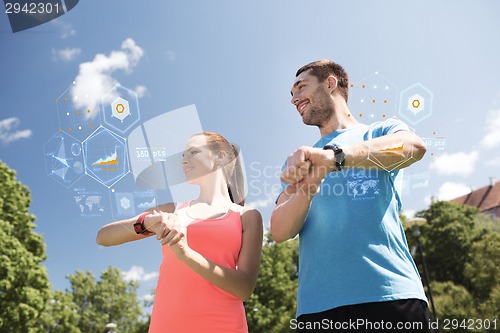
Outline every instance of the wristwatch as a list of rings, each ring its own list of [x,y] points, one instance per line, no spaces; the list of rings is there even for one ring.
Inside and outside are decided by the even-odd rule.
[[[147,230],[144,224],[144,220],[146,216],[152,214],[149,212],[145,212],[141,214],[133,225],[134,229],[137,235],[138,234],[149,235],[153,233],[153,232]]]
[[[334,151],[334,153],[335,159],[334,159],[336,171],[341,171],[345,161],[345,155],[343,151],[338,145],[334,144],[330,145],[325,145],[322,150],[327,150],[329,149]]]

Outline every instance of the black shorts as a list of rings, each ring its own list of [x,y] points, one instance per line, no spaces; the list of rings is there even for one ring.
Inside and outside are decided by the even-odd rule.
[[[392,301],[367,303],[344,306],[322,312],[302,315],[298,317],[295,327],[297,332],[325,332],[329,331],[342,332],[360,332],[367,333],[372,332],[376,333],[389,332],[432,332],[429,327],[430,321],[430,314],[426,302],[418,299],[408,299]]]

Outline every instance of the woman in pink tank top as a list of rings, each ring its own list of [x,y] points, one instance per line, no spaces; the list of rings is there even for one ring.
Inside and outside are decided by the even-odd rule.
[[[133,218],[111,223],[101,228],[97,236],[97,243],[104,246],[110,246],[141,239],[154,235],[161,242],[163,255],[150,324],[149,333],[225,333],[248,332],[243,302],[253,293],[259,269],[263,232],[261,214],[256,210],[244,207],[244,178],[237,148],[220,135],[211,131],[193,135],[187,142],[182,159],[182,167],[188,183],[200,186],[200,193],[197,199],[181,204],[167,203]]]

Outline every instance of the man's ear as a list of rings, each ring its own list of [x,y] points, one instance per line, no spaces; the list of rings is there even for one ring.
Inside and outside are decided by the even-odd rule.
[[[336,91],[337,87],[338,81],[336,77],[332,75],[331,75],[326,78],[327,88],[331,94],[335,89]]]

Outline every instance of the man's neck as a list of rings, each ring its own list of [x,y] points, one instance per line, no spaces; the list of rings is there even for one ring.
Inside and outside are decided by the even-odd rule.
[[[337,130],[354,127],[360,123],[351,115],[351,114],[346,103],[344,101],[339,103],[335,103],[335,107],[331,117],[323,125],[319,126],[321,137],[323,137]]]

